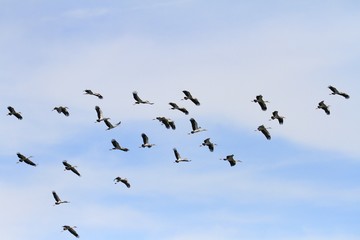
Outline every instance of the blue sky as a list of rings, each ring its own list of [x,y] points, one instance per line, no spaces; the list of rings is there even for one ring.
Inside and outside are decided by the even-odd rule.
[[[360,56],[359,3],[355,1],[208,1],[199,0],[77,1],[0,1],[0,49],[0,86],[3,92],[0,101],[2,110],[1,123],[0,208],[2,215],[0,226],[1,237],[9,240],[32,239],[72,239],[68,232],[61,232],[63,225],[76,225],[81,239],[162,239],[166,240],[219,239],[320,240],[359,239],[360,233],[358,220],[360,195],[359,181],[360,153],[357,137],[360,132],[358,107],[360,100],[357,94],[360,90],[358,64]],[[122,121],[120,126],[107,132],[104,123],[96,123],[95,105],[99,105],[112,122]],[[159,116],[169,117],[175,121],[177,130],[169,130],[153,119]],[[32,157],[39,166],[33,167],[17,162],[17,151]],[[186,88],[201,101],[200,107],[181,99]],[[143,99],[151,100],[155,105],[135,105],[131,94],[135,89]],[[77,166],[82,178],[63,170],[63,159]],[[205,132],[189,135],[191,116],[196,119]],[[176,164],[172,150],[174,146],[192,162]],[[271,127],[272,140],[268,141],[262,134],[254,130],[261,124]],[[269,101],[267,112],[252,101],[260,93]],[[139,148],[143,131],[156,146],[150,149]],[[286,117],[284,126],[269,120],[274,109]],[[168,102],[175,102],[189,110],[189,116],[169,109]],[[53,206],[52,189],[71,204]],[[22,121],[6,115],[9,104],[24,115]],[[350,95],[350,99],[330,95],[329,84]],[[113,137],[130,152],[109,151]],[[217,145],[214,152],[199,146],[207,136]],[[242,161],[233,167],[220,159],[230,154]],[[60,115],[51,109],[61,105],[69,107],[70,117]],[[315,108],[321,99],[330,106],[330,116]],[[112,181],[118,176],[129,178],[131,189]],[[83,95],[83,89],[91,89],[102,94],[104,99]]]

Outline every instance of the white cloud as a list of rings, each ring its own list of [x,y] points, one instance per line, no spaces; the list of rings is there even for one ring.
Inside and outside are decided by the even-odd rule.
[[[68,11],[64,13],[64,16],[72,18],[82,19],[86,19],[96,17],[107,15],[110,11],[110,9],[106,8],[82,8],[78,9],[68,10]]]

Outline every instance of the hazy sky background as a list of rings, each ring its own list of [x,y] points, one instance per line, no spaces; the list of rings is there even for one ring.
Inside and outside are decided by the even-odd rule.
[[[34,1],[0,0],[0,82],[1,94],[0,179],[0,230],[2,239],[13,240],[75,239],[67,232],[61,232],[63,225],[76,226],[81,239],[137,239],[190,240],[194,239],[301,240],[346,240],[359,239],[360,187],[360,150],[357,138],[360,132],[359,66],[360,56],[360,3],[356,1],[263,1],[147,0],[117,1]],[[104,123],[96,123],[95,105],[99,105],[112,122],[122,121],[120,126],[107,132]],[[159,116],[169,117],[175,121],[177,130],[169,130],[153,119]],[[153,101],[155,105],[135,105],[131,94],[135,89],[143,99]],[[200,107],[181,99],[186,88],[201,102]],[[36,167],[17,162],[17,152],[33,157]],[[261,93],[268,102],[268,111],[263,111],[252,100]],[[139,148],[143,131],[156,146],[150,149]],[[52,189],[70,203],[53,207]],[[330,95],[329,84],[349,94],[351,99]],[[64,170],[63,159],[78,167],[81,177]],[[283,125],[268,120],[275,109],[286,118]],[[191,116],[207,131],[191,135]],[[269,142],[262,134],[254,130],[262,124],[270,128],[272,138]],[[189,116],[169,109],[169,101],[189,109]],[[113,137],[130,152],[109,151]],[[207,136],[217,145],[214,152],[199,146]],[[173,147],[184,157],[191,159],[190,163],[174,163]],[[12,106],[24,116],[23,121],[7,115],[7,106]],[[242,161],[233,167],[220,159],[230,154]],[[315,108],[321,99],[330,106],[330,116]],[[60,105],[69,107],[70,116],[66,117],[51,110]],[[112,181],[117,176],[126,177],[131,184],[131,189]],[[83,95],[84,88],[103,94],[104,99]]]

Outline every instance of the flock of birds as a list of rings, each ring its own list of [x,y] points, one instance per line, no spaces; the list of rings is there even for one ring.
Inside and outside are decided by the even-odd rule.
[[[104,122],[107,131],[115,128],[121,124],[121,121],[112,124],[109,117],[104,117],[102,110],[99,106],[95,106],[95,109],[97,118],[95,123]],[[157,120],[168,129],[176,130],[175,122],[172,119],[161,116],[152,120]],[[206,130],[198,125],[197,121],[193,118],[190,118],[191,128],[189,135],[198,133]],[[26,156],[18,152],[17,155],[18,159],[18,163],[23,162],[31,166],[36,166],[38,165],[29,159],[33,156]],[[182,100],[188,100],[197,106],[201,106],[199,100],[188,91],[184,90],[184,96]],[[266,111],[268,101],[264,100],[262,95],[257,95],[256,97],[252,102],[258,103],[262,111]],[[157,145],[149,142],[148,136],[144,133],[141,134],[142,143],[138,148],[150,148]],[[62,162],[64,166],[64,171],[70,171],[80,177],[81,175],[77,169],[77,166],[73,166],[65,160]],[[187,162],[191,162],[189,158],[182,157],[176,148],[173,148],[173,152],[175,157],[174,163]],[[146,104],[153,105],[154,103],[147,100],[142,100],[135,90],[132,94],[135,101],[134,105],[139,104]],[[334,86],[327,86],[331,91],[330,95],[338,95],[347,99],[351,97],[346,93],[339,91]],[[269,131],[270,127],[265,127],[265,125],[261,125],[254,131],[259,131],[269,140],[271,140],[271,136]],[[118,150],[126,152],[130,150],[129,149],[120,145],[118,141],[112,138],[111,142],[113,146],[110,150]],[[206,138],[200,145],[208,148],[210,152],[213,152],[216,144],[211,141],[210,138]],[[231,154],[219,159],[229,162],[231,167],[235,166],[237,162],[242,162],[239,160],[234,159],[234,154]],[[170,108],[172,110],[178,110],[188,116],[189,112],[185,107],[179,107],[175,102],[169,102]],[[21,112],[17,112],[12,106],[7,107],[9,111],[8,115],[13,116],[20,120],[24,119]],[[276,109],[269,120],[277,120],[281,126],[284,122],[285,117],[280,115]],[[68,231],[77,238],[79,238],[79,234],[75,230],[76,226],[63,225],[62,227],[63,231]],[[119,176],[113,179],[115,183],[123,183],[127,188],[131,188],[129,181],[125,178]],[[68,107],[59,106],[52,110],[69,117]],[[322,109],[328,116],[330,113],[329,106],[323,101],[318,103],[317,109]],[[52,191],[52,195],[55,200],[54,206],[70,202],[61,200],[61,199],[55,191]],[[99,99],[103,99],[102,95],[91,90],[84,90],[84,94],[95,96]]]

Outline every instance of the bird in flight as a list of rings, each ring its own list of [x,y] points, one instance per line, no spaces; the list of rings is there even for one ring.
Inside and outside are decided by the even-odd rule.
[[[143,142],[141,146],[139,147],[142,148],[146,148],[144,147],[151,148],[153,146],[155,146],[155,144],[150,144],[149,141],[148,136],[144,133],[141,134],[141,135]]]
[[[167,129],[171,129],[170,128],[174,130],[176,129],[176,126],[174,121],[168,118],[162,117],[155,117],[157,118],[153,120],[159,120]]]
[[[324,110],[327,115],[330,115],[329,105],[327,105],[323,102],[325,101],[320,101],[318,104],[317,109],[321,109]]]
[[[77,238],[79,238],[79,237],[78,233],[73,229],[77,227],[75,226],[71,227],[67,225],[64,225],[63,227],[63,231],[67,231],[66,230],[68,231]]]
[[[106,118],[103,117],[103,114],[101,108],[99,106],[95,106],[96,114],[97,114],[97,118],[96,122],[100,122],[105,120]]]
[[[58,194],[54,191],[52,191],[52,194],[55,200],[55,202],[54,206],[57,205],[59,205],[63,203],[70,203],[67,201],[63,201],[59,198]]]
[[[73,166],[70,164],[65,160],[62,162],[65,167],[64,171],[69,170],[71,171],[80,177],[81,176],[79,172],[78,172],[76,168],[78,166]]]
[[[266,111],[267,109],[266,103],[268,103],[268,101],[263,100],[263,96],[261,95],[257,95],[255,99],[254,98],[253,102],[258,103],[263,111]]]
[[[84,94],[88,95],[92,95],[98,97],[99,99],[103,99],[103,97],[100,93],[96,93],[89,89],[85,89],[87,90],[84,90]]]
[[[173,148],[173,151],[176,158],[175,163],[184,162],[189,162],[192,161],[186,158],[182,158],[176,148]]]
[[[126,185],[127,188],[130,188],[131,185],[130,184],[126,178],[122,178],[118,176],[118,178],[117,176],[114,180],[116,185],[118,182],[121,182]]]
[[[22,120],[23,118],[21,114],[21,112],[17,112],[13,107],[9,106],[7,107],[9,111],[10,112],[6,115],[12,115],[16,117],[17,119]]]
[[[143,100],[139,97],[137,92],[135,91],[133,91],[133,97],[135,100],[134,106],[136,104],[148,104],[152,105],[155,104],[147,100]]]
[[[197,121],[193,118],[190,119],[190,120],[192,128],[192,131],[189,133],[187,134],[192,134],[197,133],[202,131],[206,131],[206,129],[204,129],[198,126],[198,125]]]
[[[232,157],[234,157],[234,154],[230,154],[232,155],[227,155],[226,158],[222,159],[219,160],[221,160],[228,161],[231,167],[235,166],[237,162],[241,162],[240,160],[236,160]]]
[[[260,125],[255,131],[259,131],[263,133],[265,137],[269,140],[271,139],[271,136],[268,130],[266,129],[270,129],[270,127],[266,128],[264,125]]]
[[[67,107],[60,106],[58,107],[54,107],[53,111],[56,110],[59,114],[63,113],[65,116],[69,116],[69,113],[67,109],[69,108]]]
[[[114,147],[109,150],[119,150],[124,151],[126,152],[130,150],[127,148],[121,147],[119,143],[114,139],[112,139],[111,142],[113,146]]]
[[[20,160],[16,163],[23,162],[27,163],[27,164],[32,166],[36,166],[38,164],[36,164],[29,159],[30,158],[33,156],[26,157],[22,154],[18,152],[17,155],[19,159]]]
[[[343,92],[341,92],[336,88],[330,85],[327,87],[333,92],[329,94],[332,95],[338,95],[342,96],[347,99],[351,98],[350,97],[347,93]]]
[[[169,109],[174,110],[178,110],[182,112],[187,115],[189,114],[188,110],[187,109],[183,107],[179,107],[176,103],[172,102],[169,102],[169,105],[171,105],[171,108]]]
[[[279,124],[283,124],[284,120],[285,117],[279,115],[278,112],[279,111],[273,111],[270,120],[274,120],[277,119],[279,123]]]
[[[116,127],[121,124],[121,121],[120,121],[114,125],[108,120],[111,118],[104,118],[101,120],[103,120],[105,124],[108,128],[105,130],[110,130]]]
[[[197,98],[193,97],[191,93],[189,91],[185,90],[183,90],[183,92],[185,95],[185,97],[181,100],[188,100],[192,101],[195,105],[199,106],[200,104],[199,100]]]
[[[206,138],[200,146],[207,146],[212,153],[214,150],[214,146],[217,144],[215,144],[210,141],[210,138]]]

